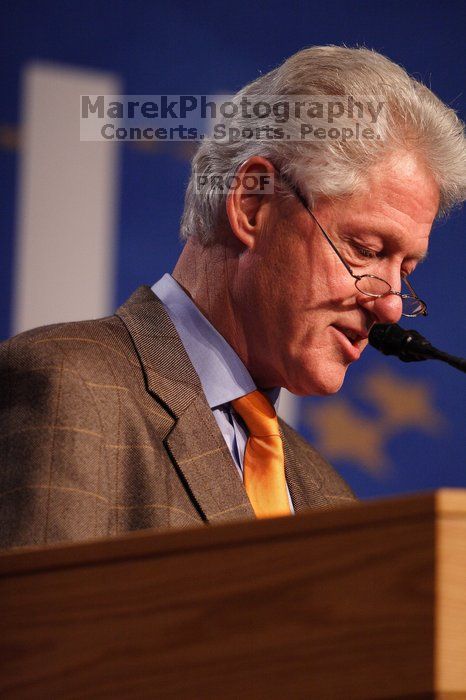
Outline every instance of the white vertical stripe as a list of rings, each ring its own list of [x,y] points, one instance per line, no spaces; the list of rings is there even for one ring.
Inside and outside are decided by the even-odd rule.
[[[115,216],[117,191],[117,145],[113,143],[80,142],[79,134],[80,94],[115,94],[120,92],[118,82],[113,76],[55,65],[36,64],[26,68],[23,83],[22,128],[22,148],[18,192],[13,325],[16,332],[47,323],[102,316],[109,312],[113,300]]]

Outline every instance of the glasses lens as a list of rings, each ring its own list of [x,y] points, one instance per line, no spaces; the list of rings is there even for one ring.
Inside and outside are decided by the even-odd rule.
[[[369,275],[362,275],[355,283],[356,287],[360,292],[370,296],[379,297],[384,295],[390,291],[391,289],[390,285],[384,280],[375,276]]]
[[[402,314],[405,316],[412,317],[420,315],[425,313],[426,309],[425,303],[421,300],[417,298],[409,296],[407,296],[402,299]]]

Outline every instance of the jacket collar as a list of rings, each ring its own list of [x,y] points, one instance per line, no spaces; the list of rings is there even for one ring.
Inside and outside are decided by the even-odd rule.
[[[176,420],[185,412],[188,407],[202,392],[201,384],[174,326],[165,310],[161,301],[156,297],[148,286],[141,286],[132,295],[116,312],[126,326],[132,338],[143,369],[148,391],[154,394]]]

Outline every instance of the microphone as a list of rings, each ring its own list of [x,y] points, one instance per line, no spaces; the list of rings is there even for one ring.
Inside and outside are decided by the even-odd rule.
[[[369,342],[372,346],[386,355],[395,355],[401,360],[405,362],[423,361],[429,359],[435,359],[443,361],[460,370],[466,373],[466,359],[456,357],[435,348],[432,344],[416,331],[412,330],[406,330],[395,324],[375,324],[372,328],[369,334]]]

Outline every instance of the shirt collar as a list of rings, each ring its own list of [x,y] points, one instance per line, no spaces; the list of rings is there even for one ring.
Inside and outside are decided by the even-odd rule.
[[[157,297],[161,300],[177,331],[200,380],[209,405],[213,409],[257,389],[256,385],[244,364],[233,349],[200,311],[188,295],[170,274],[166,274],[151,288]],[[275,388],[265,392],[277,410],[280,388]]]

